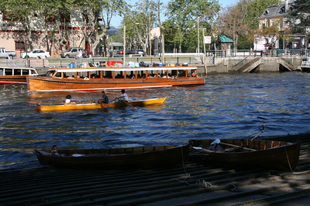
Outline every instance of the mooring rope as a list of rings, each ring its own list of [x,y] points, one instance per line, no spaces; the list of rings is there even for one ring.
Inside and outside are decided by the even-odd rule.
[[[286,148],[286,146],[284,146],[285,150],[288,163],[290,169],[293,174],[301,174],[304,172],[294,172],[292,169],[288,155]]]
[[[184,182],[188,185],[190,186],[197,185],[197,184],[200,185],[202,184],[205,188],[212,187],[216,187],[218,186],[214,186],[209,182],[204,181],[206,180],[201,180],[199,179],[193,184],[188,183],[186,179],[189,177],[190,177],[190,173],[187,173],[184,162],[183,149],[183,147],[181,147],[182,159],[183,169],[186,175],[188,175],[188,177],[186,177],[183,179],[177,179],[175,178],[170,180],[175,180],[179,182]],[[231,190],[234,191],[238,188],[233,184],[231,183],[226,184],[228,185],[232,185],[235,187]]]

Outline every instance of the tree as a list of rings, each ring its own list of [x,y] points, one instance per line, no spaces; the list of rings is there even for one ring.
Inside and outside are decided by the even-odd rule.
[[[268,6],[281,2],[278,0],[239,0],[236,5],[227,7],[222,10],[220,16],[218,20],[219,31],[224,34],[233,39],[235,52],[239,43],[239,38],[243,45],[246,44],[245,48],[249,46],[254,40],[254,36],[258,34],[262,34],[268,32],[268,31],[259,31],[259,23],[258,19],[266,9]],[[276,28],[275,27],[269,29],[269,32]],[[275,35],[275,31],[274,33],[269,35]]]
[[[239,35],[245,35],[248,30],[249,26],[246,22],[245,20],[248,12],[248,4],[247,0],[240,0],[237,4],[236,6],[227,7],[222,10],[221,14],[218,20],[218,25],[219,23],[221,30],[219,30],[234,41],[234,51],[236,54],[237,50],[237,47]]]
[[[145,52],[148,44],[148,38],[149,32],[154,25],[156,18],[155,12],[157,11],[156,4],[153,0],[140,0],[130,9],[127,10],[122,22],[122,26],[119,29],[121,34],[123,34],[123,26],[126,26],[126,42],[127,48],[131,49],[136,48],[142,48]]]
[[[292,10],[286,15],[287,20],[286,22],[290,24],[293,30],[293,33],[302,34],[306,34],[309,38],[310,30],[310,0],[297,0],[292,3]]]
[[[197,29],[195,27],[199,16],[201,22],[211,25],[212,20],[216,17],[219,11],[220,6],[217,0],[212,1],[210,0],[190,0],[186,1],[182,0],[172,0],[168,3],[166,15],[168,20],[165,23],[166,27],[164,29],[166,33],[168,33],[173,30],[176,36],[173,39],[174,42],[178,42],[179,46],[179,51],[181,52],[182,45],[185,40],[190,44],[195,44],[197,38],[193,38],[193,35],[197,36]],[[190,37],[186,39],[187,35]],[[191,33],[191,35],[188,34]]]
[[[112,18],[116,15],[124,16],[126,12],[131,6],[130,6],[123,0],[101,0],[103,1],[103,5],[101,13],[103,18],[102,19],[101,25],[103,25],[99,27],[98,37],[98,41],[100,41],[95,45],[98,45],[101,41],[104,46],[105,52],[106,55],[107,53],[107,40],[106,42],[107,36],[107,31],[111,28],[111,24]]]

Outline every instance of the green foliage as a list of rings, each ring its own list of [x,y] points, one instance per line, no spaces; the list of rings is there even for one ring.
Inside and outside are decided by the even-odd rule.
[[[253,48],[253,41],[249,39],[245,36],[239,36],[237,48],[238,46],[238,49],[245,50],[250,50],[250,48]]]
[[[257,18],[261,16],[268,6],[274,5],[275,4],[280,3],[280,0],[248,0],[248,5],[246,21],[250,28],[257,28],[259,24],[257,23],[259,23]]]
[[[307,34],[307,28],[310,28],[310,15],[309,17],[310,9],[310,0],[296,0],[292,5],[292,11],[290,11],[286,17],[287,17],[287,23],[291,23],[290,24],[292,27],[294,33],[301,34]]]
[[[220,6],[217,0],[212,1],[208,0],[190,0],[186,1],[182,0],[171,0],[168,4],[166,13],[167,19],[163,24],[165,36],[165,42],[179,45],[179,51],[182,50],[182,44],[187,45],[189,50],[195,50],[197,44],[198,38],[198,16],[199,18],[199,28],[207,28],[205,35],[211,34],[211,26],[216,18],[220,8]],[[203,31],[199,30],[199,34],[202,40],[202,32]]]

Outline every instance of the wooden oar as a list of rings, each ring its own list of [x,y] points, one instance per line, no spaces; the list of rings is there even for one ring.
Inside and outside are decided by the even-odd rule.
[[[129,103],[125,101],[120,102],[118,103],[123,103],[127,104],[127,105],[132,107],[137,110],[138,109]],[[118,97],[113,100],[111,101],[115,101],[114,102],[119,99],[121,98]]]
[[[222,142],[218,143],[220,144],[233,147],[240,148],[247,150],[254,151],[258,151],[256,149],[248,148],[247,147],[243,147],[236,145],[228,143]]]
[[[104,108],[112,108],[104,103],[100,103],[102,108],[104,105]]]
[[[123,102],[130,106],[137,110],[138,109],[129,103],[127,102]]]

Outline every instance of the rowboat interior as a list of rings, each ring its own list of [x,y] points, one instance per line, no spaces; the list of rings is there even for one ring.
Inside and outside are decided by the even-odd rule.
[[[37,69],[32,68],[16,67],[4,66],[6,67],[0,67],[0,84],[25,84],[27,83],[26,76],[37,76],[38,74],[36,70]]]
[[[259,140],[241,139],[222,139],[219,141],[215,142],[214,141],[216,140],[213,139],[207,139],[203,140],[190,140],[189,142],[191,146],[197,148],[201,148],[201,151],[204,151],[212,153],[236,152],[250,152],[275,148],[282,146],[289,145],[293,144],[293,143],[277,141],[265,140]],[[215,143],[211,145],[212,142],[213,143]]]

